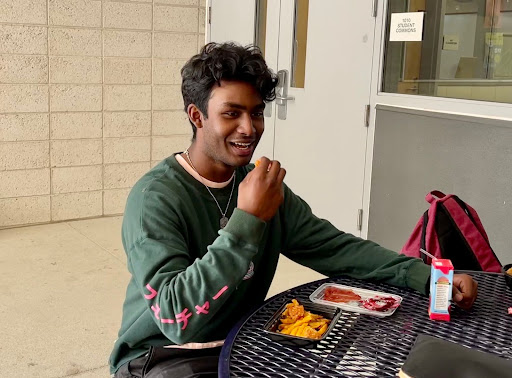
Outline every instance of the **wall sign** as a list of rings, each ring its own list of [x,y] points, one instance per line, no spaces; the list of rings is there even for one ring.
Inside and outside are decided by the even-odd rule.
[[[443,38],[443,50],[450,50],[455,51],[459,50],[459,36],[457,35],[444,35]]]
[[[390,32],[390,41],[422,41],[423,30],[424,12],[410,12],[406,13],[391,13]]]

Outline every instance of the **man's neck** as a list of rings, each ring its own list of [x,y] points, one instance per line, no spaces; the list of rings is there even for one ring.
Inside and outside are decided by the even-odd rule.
[[[196,171],[194,169],[190,164],[187,159],[185,153],[176,155],[176,161],[195,179],[199,182],[209,187],[210,188],[214,188],[218,189],[223,188],[230,184],[233,176],[227,181],[223,182],[217,182],[211,181],[203,177]]]
[[[188,154],[184,153],[183,152],[182,156],[192,167],[199,175],[208,180],[214,182],[223,183],[229,180],[232,176],[235,168],[231,167],[225,165],[220,162],[215,162],[213,163],[208,160],[202,159],[201,158],[202,155],[194,148],[194,143],[188,149]]]

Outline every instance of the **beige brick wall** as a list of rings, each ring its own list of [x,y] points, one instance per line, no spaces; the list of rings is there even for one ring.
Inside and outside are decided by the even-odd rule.
[[[0,0],[0,228],[118,214],[123,212],[129,190],[139,177],[165,157],[189,145],[192,130],[182,109],[180,69],[187,59],[203,46],[205,35],[205,0]]]

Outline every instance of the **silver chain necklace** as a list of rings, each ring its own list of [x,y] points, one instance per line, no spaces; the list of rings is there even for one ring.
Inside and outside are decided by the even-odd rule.
[[[222,216],[220,220],[220,228],[223,229],[227,225],[229,218],[226,216],[232,196],[234,189],[236,178],[236,169],[233,173],[232,179],[233,181],[232,187],[228,202],[225,211],[223,212],[216,198],[213,194],[208,186],[204,182],[202,177],[197,170],[193,164],[189,155],[188,148],[184,152],[191,166],[194,170],[199,176],[201,182],[205,187],[214,200]]]

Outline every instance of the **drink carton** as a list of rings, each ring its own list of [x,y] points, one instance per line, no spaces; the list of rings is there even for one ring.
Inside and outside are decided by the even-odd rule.
[[[453,265],[449,259],[436,259],[432,261],[431,268],[430,294],[429,317],[434,320],[441,320],[450,321],[450,301],[452,297],[453,277]]]

